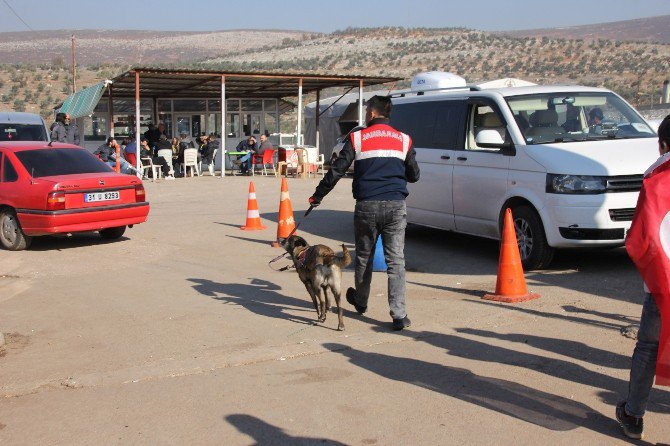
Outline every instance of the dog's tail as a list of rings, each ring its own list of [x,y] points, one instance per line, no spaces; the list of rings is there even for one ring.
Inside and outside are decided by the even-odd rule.
[[[342,252],[335,255],[334,259],[334,263],[338,265],[341,268],[343,268],[350,264],[352,259],[349,253],[349,252],[344,244],[342,244]]]

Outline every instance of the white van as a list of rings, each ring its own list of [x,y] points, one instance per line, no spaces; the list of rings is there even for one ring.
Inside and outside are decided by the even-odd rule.
[[[658,157],[656,133],[639,114],[619,96],[606,89],[575,86],[534,86],[488,89],[470,86],[444,90],[410,92],[394,95],[391,125],[412,136],[421,172],[420,182],[408,185],[410,194],[407,199],[408,222],[420,225],[496,239],[500,237],[503,216],[506,208],[512,209],[523,264],[526,269],[543,268],[551,262],[555,248],[621,246],[631,223],[644,172]]]

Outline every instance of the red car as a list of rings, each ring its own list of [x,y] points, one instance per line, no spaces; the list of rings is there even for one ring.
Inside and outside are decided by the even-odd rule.
[[[128,226],[145,222],[150,208],[141,180],[134,176],[117,173],[87,150],[73,145],[38,141],[18,142],[0,142],[0,245],[7,250],[22,250],[29,246],[34,236],[91,231],[98,231],[103,238],[113,239],[121,237]]]

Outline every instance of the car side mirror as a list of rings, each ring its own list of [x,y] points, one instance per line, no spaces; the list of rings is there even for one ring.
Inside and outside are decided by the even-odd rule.
[[[478,132],[475,139],[477,146],[487,148],[501,148],[505,144],[503,139],[499,132],[495,130],[490,130],[485,129]]]
[[[489,129],[485,129],[478,132],[475,139],[476,145],[483,148],[500,149],[504,155],[515,155],[515,150],[513,144],[509,141],[504,140],[498,131]]]

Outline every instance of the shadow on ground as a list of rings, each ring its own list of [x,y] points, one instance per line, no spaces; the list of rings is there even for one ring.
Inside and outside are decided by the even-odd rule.
[[[284,430],[268,423],[254,416],[243,414],[232,414],[223,418],[236,428],[240,432],[250,437],[255,441],[254,445],[259,446],[282,445],[302,445],[306,446],[313,445],[318,445],[345,446],[345,443],[340,442],[323,438],[307,437],[300,437],[292,436],[284,432]]]
[[[569,431],[583,426],[606,435],[613,436],[618,433],[614,428],[614,422],[581,403],[549,393],[537,390],[519,383],[502,379],[480,376],[466,369],[446,366],[441,364],[408,358],[401,358],[382,354],[359,351],[340,344],[327,343],[323,346],[348,358],[350,363],[388,379],[407,383],[457,399],[555,431]],[[607,428],[608,424],[612,429]]]
[[[112,240],[101,237],[97,232],[88,232],[84,233],[76,233],[71,236],[60,235],[58,236],[42,236],[34,237],[31,245],[29,251],[47,251],[73,249],[98,245],[104,245],[112,243],[122,243],[130,239],[125,236]]]
[[[280,293],[281,287],[271,282],[256,278],[250,279],[250,284],[234,283],[219,283],[206,279],[190,278],[186,280],[193,283],[193,288],[201,294],[224,303],[234,305],[239,305],[252,312],[261,316],[291,321],[297,323],[311,325],[319,325],[325,328],[335,330],[335,329],[317,323],[316,313],[312,302],[285,295]],[[306,316],[295,315],[296,312],[309,314]]]
[[[443,350],[446,354],[471,360],[516,366],[560,379],[602,390],[599,394],[603,401],[612,407],[626,395],[628,382],[590,369],[569,360],[543,356],[538,354],[523,352],[516,348],[506,348],[473,339],[433,332],[412,332],[408,331],[401,334],[429,344]],[[630,368],[630,358],[618,354],[595,348],[580,342],[520,334],[501,334],[484,330],[461,328],[457,332],[488,339],[496,339],[514,343],[524,343],[538,349],[586,362],[599,367],[605,367],[625,370]],[[670,413],[670,392],[655,387],[651,393],[649,407],[650,411],[661,413]]]

